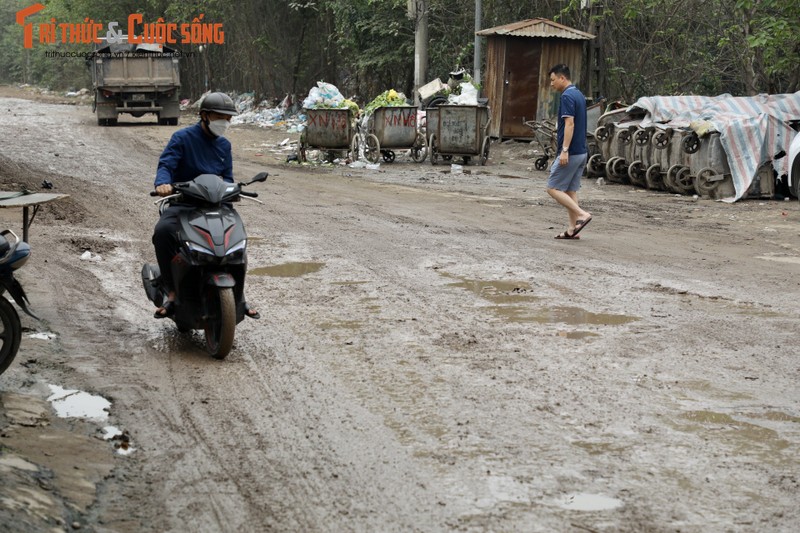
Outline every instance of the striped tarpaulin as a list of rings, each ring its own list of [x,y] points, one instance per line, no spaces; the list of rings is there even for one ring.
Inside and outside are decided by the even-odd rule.
[[[642,122],[643,127],[650,125],[662,125],[674,128],[689,128],[691,123],[707,120],[720,135],[720,140],[728,160],[735,189],[735,197],[726,201],[734,201],[743,197],[747,192],[761,166],[771,162],[778,175],[788,174],[788,157],[774,158],[781,152],[788,153],[789,146],[796,133],[789,125],[789,121],[800,121],[800,92],[792,94],[764,95],[749,97],[733,97],[727,94],[714,97],[699,96],[647,97],[640,98],[629,110],[636,108],[646,111],[647,115]]]

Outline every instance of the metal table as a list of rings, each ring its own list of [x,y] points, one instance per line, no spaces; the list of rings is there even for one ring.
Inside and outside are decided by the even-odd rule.
[[[47,203],[68,197],[68,194],[18,192],[0,191],[0,208],[23,207],[23,241],[28,243],[29,237],[29,229],[38,211],[41,204]]]

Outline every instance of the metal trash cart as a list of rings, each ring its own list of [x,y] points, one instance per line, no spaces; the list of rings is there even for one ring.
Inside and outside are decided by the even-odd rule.
[[[376,108],[367,120],[365,132],[361,133],[364,143],[364,153],[367,160],[372,163],[377,163],[381,155],[386,163],[392,163],[395,159],[395,152],[391,149],[399,149],[410,150],[410,155],[414,161],[420,163],[424,161],[427,155],[427,147],[425,136],[417,129],[417,108],[412,106],[384,106]]]
[[[488,135],[489,117],[489,108],[485,106],[453,105],[439,105],[435,114],[435,120],[429,115],[427,124],[429,135],[429,150],[433,166],[437,163],[439,156],[460,156],[466,165],[473,156],[479,156],[481,165],[485,165],[489,156],[490,139]]]
[[[47,203],[69,197],[68,194],[40,193],[24,191],[20,192],[4,191],[0,191],[0,208],[23,207],[22,219],[23,237],[24,242],[29,242],[29,229],[35,217],[39,210],[41,204]]]
[[[523,120],[523,124],[528,127],[533,131],[534,141],[537,145],[536,154],[536,158],[534,164],[535,169],[541,171],[547,169],[550,158],[554,157],[557,149],[557,126],[552,120],[536,121],[532,120],[528,121]]]
[[[316,109],[304,108],[303,112],[307,115],[306,127],[301,134],[298,157],[301,162],[307,161],[306,153],[308,149],[318,149],[326,151],[325,161],[333,162],[337,151],[344,151],[351,160],[357,159],[358,151],[358,140],[356,136],[351,109],[347,108],[333,109]]]

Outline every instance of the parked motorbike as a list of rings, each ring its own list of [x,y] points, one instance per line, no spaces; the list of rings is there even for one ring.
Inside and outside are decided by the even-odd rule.
[[[256,198],[259,194],[242,190],[246,185],[267,180],[268,173],[262,171],[249,181],[236,184],[224,181],[220,176],[203,174],[190,181],[173,183],[174,193],[157,201],[162,211],[174,203],[188,207],[179,215],[179,251],[176,259],[171,262],[172,274],[176,298],[171,317],[179,331],[204,330],[207,350],[215,359],[226,358],[232,347],[236,325],[245,318],[244,284],[247,262],[246,248],[247,238],[242,220],[230,204],[242,197]],[[160,270],[158,264],[144,264],[142,271],[143,285],[148,298],[158,307],[168,300],[168,291],[160,282]],[[158,195],[153,191],[150,196]]]
[[[29,303],[26,295],[20,283],[14,276],[14,271],[22,267],[27,261],[30,255],[30,247],[27,243],[20,241],[16,234],[10,230],[0,232],[0,284],[0,296],[7,291],[22,310],[33,318],[38,319],[27,307]],[[21,340],[21,325],[18,313],[8,300],[4,297],[0,297],[0,375],[8,368],[18,352]]]

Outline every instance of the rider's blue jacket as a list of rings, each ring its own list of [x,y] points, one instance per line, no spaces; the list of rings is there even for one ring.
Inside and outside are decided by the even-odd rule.
[[[204,132],[200,122],[194,125],[177,131],[173,134],[160,157],[154,185],[156,186],[191,180],[201,174],[212,174],[222,176],[225,181],[233,182],[233,174],[231,144],[225,137],[212,138]]]

